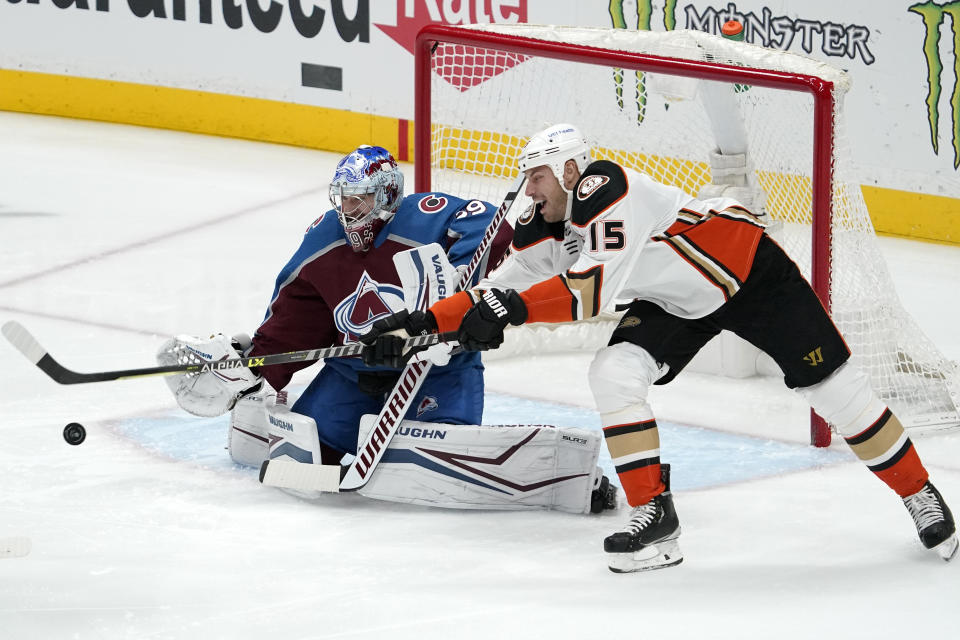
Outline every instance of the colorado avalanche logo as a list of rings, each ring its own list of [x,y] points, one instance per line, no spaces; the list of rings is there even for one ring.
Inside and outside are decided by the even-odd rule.
[[[448,202],[447,198],[443,196],[438,196],[432,194],[421,199],[418,203],[418,207],[423,213],[430,214],[436,213],[442,210],[447,206]]]
[[[416,416],[418,417],[427,412],[435,410],[438,408],[438,403],[435,397],[429,396],[425,396],[419,404],[417,410]]]
[[[343,336],[343,343],[357,342],[357,337],[367,332],[376,320],[404,308],[403,293],[400,287],[376,282],[364,271],[354,292],[341,301],[334,309],[334,320],[337,328]]]

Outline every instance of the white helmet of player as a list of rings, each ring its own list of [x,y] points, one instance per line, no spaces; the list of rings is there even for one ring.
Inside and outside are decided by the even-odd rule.
[[[330,201],[337,213],[346,236],[355,252],[363,252],[369,249],[378,231],[394,214],[403,198],[404,177],[392,155],[386,149],[376,146],[362,145],[338,162],[329,190]]]
[[[567,160],[574,160],[581,174],[591,162],[589,144],[577,127],[567,123],[560,123],[547,128],[533,135],[522,151],[518,160],[519,169],[523,171],[545,165],[551,169],[565,191],[569,192],[563,184],[563,170]]]

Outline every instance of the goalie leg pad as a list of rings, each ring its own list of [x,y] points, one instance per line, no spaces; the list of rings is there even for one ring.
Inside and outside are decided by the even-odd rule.
[[[236,463],[247,466],[260,467],[263,461],[269,457],[269,442],[268,423],[265,406],[268,398],[275,398],[274,394],[266,395],[256,394],[239,399],[232,411],[228,436],[228,449],[231,459]]]
[[[590,513],[591,495],[602,474],[596,466],[601,438],[599,432],[583,429],[537,425],[491,426],[441,424],[405,420],[401,424],[372,477],[358,492],[368,498],[447,508],[516,510],[531,509],[554,509],[574,513]],[[360,425],[360,438],[365,438],[377,416],[364,415]]]
[[[228,448],[232,459],[239,464],[260,467],[264,460],[281,458],[309,464],[321,464],[321,450],[316,423],[313,418],[292,411],[287,404],[287,394],[281,391],[277,394],[272,393],[241,398],[232,412],[228,444]]]
[[[281,393],[278,401],[267,405],[266,412],[269,443],[269,459],[286,459],[308,464],[321,464],[321,449],[316,422],[312,417],[292,411],[287,405],[285,395]]]

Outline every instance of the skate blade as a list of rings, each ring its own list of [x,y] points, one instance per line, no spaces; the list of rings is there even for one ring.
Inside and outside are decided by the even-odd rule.
[[[960,542],[955,534],[932,549],[937,552],[943,560],[948,562],[954,558],[957,555],[958,547],[960,547]]]
[[[672,539],[648,546],[640,550],[629,553],[608,553],[608,568],[614,573],[624,573],[654,570],[678,565],[682,562],[683,557],[676,539]]]

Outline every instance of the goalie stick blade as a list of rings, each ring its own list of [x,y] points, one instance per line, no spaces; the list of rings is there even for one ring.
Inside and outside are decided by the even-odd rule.
[[[261,467],[260,476],[260,481],[263,485],[302,491],[339,492],[342,466],[338,465],[306,464],[290,460],[274,459],[264,461]]]
[[[26,537],[13,537],[0,539],[0,559],[5,558],[13,558],[26,556],[30,553],[31,547],[31,540]]]

